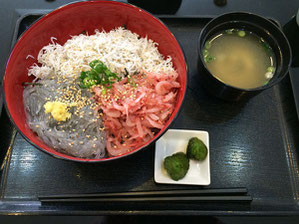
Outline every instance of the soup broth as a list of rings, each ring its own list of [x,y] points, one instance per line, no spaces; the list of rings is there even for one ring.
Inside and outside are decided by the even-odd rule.
[[[232,86],[248,89],[259,87],[267,84],[274,74],[276,65],[274,53],[268,43],[266,43],[263,39],[252,33],[242,30],[232,29],[216,34],[206,42],[204,47],[203,54],[206,66],[212,74],[214,76],[223,82]]]

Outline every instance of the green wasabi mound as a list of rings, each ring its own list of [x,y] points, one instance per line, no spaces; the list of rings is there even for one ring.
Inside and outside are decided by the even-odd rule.
[[[187,147],[187,153],[186,153],[188,158],[191,159],[198,160],[196,161],[201,161],[205,159],[207,155],[207,148],[205,144],[199,139],[196,137],[192,137],[189,141]]]
[[[189,160],[186,155],[186,154],[182,152],[179,152],[165,158],[164,161],[164,167],[169,175],[173,180],[177,181],[183,178],[186,174],[189,169]]]

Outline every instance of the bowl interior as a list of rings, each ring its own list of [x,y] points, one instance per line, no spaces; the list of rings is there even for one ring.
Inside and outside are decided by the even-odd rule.
[[[164,128],[150,141],[145,144],[145,146],[158,138],[168,127],[177,114],[184,97],[186,85],[186,67],[183,53],[175,38],[162,22],[148,13],[132,5],[117,2],[107,1],[89,1],[70,4],[57,9],[41,18],[36,22],[20,37],[9,58],[7,64],[4,79],[4,90],[6,105],[11,118],[19,130],[29,142],[46,152],[58,157],[78,161],[103,161],[115,159],[119,157],[114,157],[103,159],[83,159],[65,155],[54,150],[43,143],[30,129],[27,125],[22,96],[23,92],[22,83],[30,81],[34,78],[27,76],[28,69],[33,63],[37,63],[37,57],[39,52],[42,47],[49,44],[51,37],[57,38],[57,42],[62,45],[73,35],[78,35],[84,31],[93,34],[95,29],[109,31],[114,28],[124,26],[128,29],[138,34],[142,37],[147,37],[158,43],[158,48],[161,53],[166,56],[171,56],[173,60],[173,64],[179,75],[179,81],[181,85],[179,91],[176,105],[173,113]],[[27,55],[32,55],[35,59],[30,58],[26,59]],[[128,155],[140,149],[140,148],[128,153]],[[124,155],[118,156],[123,157]]]
[[[270,87],[279,82],[286,74],[288,70],[290,64],[291,54],[289,44],[286,38],[278,26],[272,22],[267,19],[253,14],[247,13],[230,13],[218,17],[210,22],[203,30],[200,37],[199,42],[199,47],[200,57],[207,71],[209,70],[205,65],[203,58],[202,51],[204,47],[205,42],[212,36],[217,33],[229,29],[243,29],[254,33],[265,40],[271,47],[273,51],[276,58],[276,68],[275,73],[273,77],[267,85],[255,88],[249,89],[243,89],[225,84],[226,85],[236,89],[239,89],[247,91],[251,91],[262,90]]]

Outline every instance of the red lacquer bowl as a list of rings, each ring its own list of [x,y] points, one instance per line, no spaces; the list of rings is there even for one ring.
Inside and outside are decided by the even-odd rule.
[[[186,64],[183,52],[174,36],[161,21],[149,13],[135,6],[123,3],[110,1],[87,1],[74,3],[61,7],[44,16],[33,24],[20,38],[12,51],[7,63],[4,79],[4,91],[7,110],[13,123],[26,140],[37,148],[56,157],[74,161],[85,162],[100,162],[118,159],[122,157],[128,156],[144,148],[156,140],[166,131],[177,115],[183,101],[185,95],[187,78]],[[25,58],[29,55],[33,55],[36,59],[39,52],[42,47],[49,44],[51,37],[56,37],[59,44],[64,44],[70,37],[70,35],[78,35],[84,30],[93,35],[95,29],[108,31],[125,24],[127,28],[143,37],[147,36],[159,44],[159,51],[165,56],[169,55],[172,57],[174,66],[179,75],[180,87],[174,111],[164,128],[159,131],[153,138],[142,146],[130,152],[114,157],[99,159],[85,159],[69,156],[61,153],[46,145],[27,125],[22,96],[23,90],[22,83],[32,81],[32,78],[28,77],[28,68],[37,60]]]

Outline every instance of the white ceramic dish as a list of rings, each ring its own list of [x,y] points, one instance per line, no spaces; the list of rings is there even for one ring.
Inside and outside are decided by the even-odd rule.
[[[170,129],[156,142],[155,155],[155,169],[154,178],[156,183],[175,184],[202,185],[210,185],[210,158],[209,141],[209,137],[208,132],[204,131],[190,130]],[[207,147],[208,151],[207,158],[203,161],[198,161],[190,160],[190,166],[188,171],[185,177],[179,181],[175,181],[170,178],[167,173],[163,166],[164,158],[177,152],[186,152],[186,149],[189,139],[193,137],[197,137],[204,142]]]

